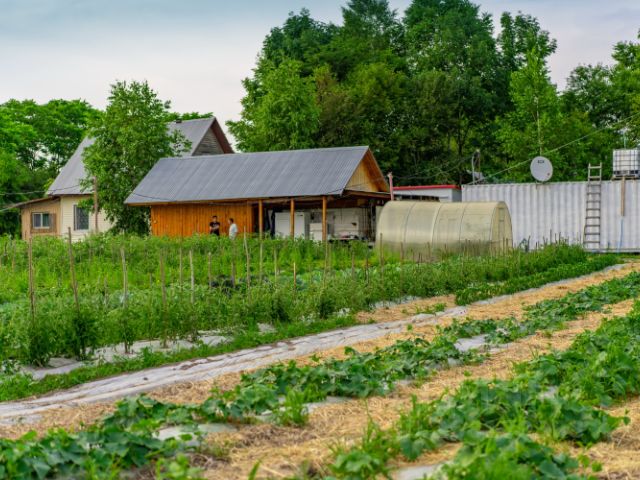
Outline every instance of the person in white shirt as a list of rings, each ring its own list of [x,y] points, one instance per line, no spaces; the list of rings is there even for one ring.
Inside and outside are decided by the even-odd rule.
[[[229,238],[234,240],[237,236],[238,232],[238,228],[236,224],[235,223],[233,218],[229,218]]]

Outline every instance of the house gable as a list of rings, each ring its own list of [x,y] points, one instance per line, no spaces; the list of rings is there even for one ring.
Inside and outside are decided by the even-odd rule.
[[[371,151],[368,149],[365,155],[354,172],[344,190],[368,192],[389,192],[389,187],[380,168],[375,160]]]

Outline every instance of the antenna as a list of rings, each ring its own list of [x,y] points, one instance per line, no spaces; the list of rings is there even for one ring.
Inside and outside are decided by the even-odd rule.
[[[541,156],[537,156],[531,161],[530,168],[531,173],[535,180],[542,182],[546,182],[552,177],[553,173],[553,167],[549,159],[545,157]]]

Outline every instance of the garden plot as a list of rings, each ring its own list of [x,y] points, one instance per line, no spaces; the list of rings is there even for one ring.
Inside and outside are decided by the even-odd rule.
[[[609,279],[621,277],[634,269],[634,263],[611,267],[603,272],[599,272],[577,279],[569,280],[523,294],[518,294],[516,299],[507,298],[463,308],[458,307],[436,314],[420,314],[394,322],[363,325],[260,347],[210,358],[194,360],[182,363],[91,382],[69,390],[25,401],[0,403],[0,420],[6,425],[11,420],[31,424],[35,415],[41,415],[49,410],[56,410],[51,421],[45,419],[43,423],[50,425],[63,425],[68,414],[58,410],[72,407],[76,413],[80,407],[157,389],[175,384],[188,386],[205,380],[199,390],[207,395],[212,379],[228,374],[254,369],[275,362],[305,356],[319,351],[319,357],[342,356],[342,346],[351,345],[362,351],[368,351],[388,345],[401,338],[408,338],[417,332],[431,338],[435,332],[434,323],[446,325],[454,317],[470,316],[483,318],[521,312],[523,306],[548,298],[557,298],[568,293]],[[106,410],[102,405],[95,408],[100,414]],[[407,324],[415,327],[411,333],[406,331]],[[412,309],[412,304],[393,308]],[[92,415],[79,417],[86,422]],[[180,389],[170,389],[179,396]],[[168,395],[171,401],[176,395]]]
[[[424,384],[400,386],[390,397],[373,397],[366,400],[350,400],[343,404],[326,406],[313,412],[310,416],[309,424],[297,436],[285,437],[281,440],[267,437],[260,441],[250,441],[251,438],[264,438],[260,433],[266,426],[245,426],[239,433],[217,437],[214,441],[226,441],[238,446],[231,451],[230,461],[204,473],[206,478],[244,479],[258,460],[266,467],[261,478],[267,478],[270,471],[274,475],[293,475],[306,460],[319,467],[328,463],[331,458],[330,446],[337,441],[354,442],[361,438],[368,422],[373,421],[382,428],[390,428],[397,419],[400,412],[410,408],[412,395],[422,402],[433,401],[448,391],[453,391],[469,378],[506,379],[512,375],[512,365],[516,362],[526,361],[552,349],[566,349],[580,333],[597,328],[603,318],[615,315],[623,315],[629,312],[633,304],[633,300],[626,300],[608,308],[608,313],[591,313],[549,336],[545,333],[539,333],[518,341],[488,357],[486,361],[477,365],[465,365],[438,372]],[[446,445],[439,450],[422,455],[416,464],[400,463],[395,465],[398,469],[438,465],[452,458],[458,449],[458,445]]]
[[[437,339],[431,343],[418,339],[412,342],[403,341],[372,356],[368,354],[354,354],[353,360],[323,362],[325,367],[338,373],[348,365],[365,367],[365,362],[374,362],[364,370],[365,376],[355,382],[370,390],[368,394],[385,394],[385,378],[396,379],[414,375],[422,370],[422,358],[429,360],[434,367],[453,355],[465,362],[475,358],[458,351],[451,342],[456,339],[472,337],[480,329],[492,338],[492,342],[507,343],[508,338],[518,339],[540,330],[563,328],[581,312],[600,309],[608,303],[615,303],[630,295],[637,295],[640,282],[638,275],[630,275],[622,279],[609,281],[604,284],[555,301],[543,302],[527,312],[526,316],[520,324],[508,319],[496,321],[455,323],[444,329]],[[259,392],[271,382],[262,383],[272,375],[289,377],[289,383],[302,373],[301,381],[315,383],[314,376],[307,377],[303,369],[293,366],[287,367],[288,373],[280,367],[274,366],[261,373],[257,372],[244,379],[244,386],[232,394],[217,398],[213,397],[199,406],[192,407],[153,403],[148,400],[128,400],[118,407],[118,413],[101,426],[94,427],[103,435],[107,433],[106,426],[114,423],[126,425],[154,412],[152,418],[163,419],[186,420],[194,414],[210,419],[230,415],[241,415],[264,412],[266,404],[272,409],[279,404],[277,390],[272,391],[271,396],[263,397],[268,403],[255,403],[247,389]],[[251,453],[260,450],[260,438],[270,438],[269,446],[286,444],[292,449],[288,441],[264,435],[265,431],[282,432],[265,425],[242,428],[240,434],[249,434],[246,442],[240,442],[244,447],[251,446]],[[286,439],[296,439],[295,447],[306,446],[304,441],[314,437],[319,438],[337,425],[349,425],[354,427],[353,418],[358,415],[352,414],[342,422],[336,422],[336,415],[330,415],[334,425],[319,433],[307,428],[284,435]],[[345,377],[335,385],[323,384],[331,391],[353,392],[351,384],[356,378]],[[348,407],[351,402],[319,408],[312,417],[325,413],[333,408]],[[288,395],[283,405],[289,410],[287,418],[296,418],[289,402],[297,397]],[[397,397],[372,397],[370,404],[379,401],[397,401]],[[223,465],[214,474],[233,479],[233,473],[225,474]],[[387,408],[383,419],[389,420],[391,410]],[[152,443],[147,446],[153,449],[160,448]],[[235,461],[233,467],[237,469],[242,467]],[[26,448],[42,448],[35,444]],[[321,455],[314,455],[314,459],[320,459]],[[269,460],[279,457],[268,456]]]

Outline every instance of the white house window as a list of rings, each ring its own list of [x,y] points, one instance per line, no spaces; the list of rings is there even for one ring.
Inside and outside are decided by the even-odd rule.
[[[33,212],[32,215],[32,228],[37,229],[47,229],[51,228],[51,215],[47,212]]]
[[[85,209],[82,208],[77,205],[74,205],[74,230],[78,231],[85,230],[89,230],[89,212]]]

